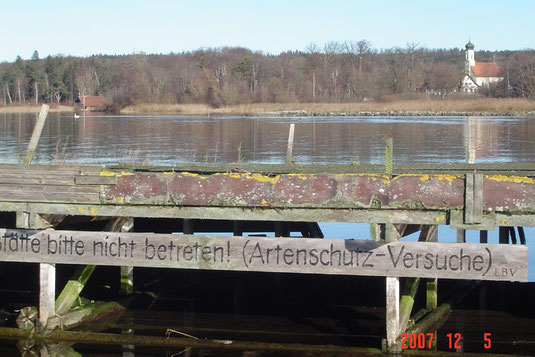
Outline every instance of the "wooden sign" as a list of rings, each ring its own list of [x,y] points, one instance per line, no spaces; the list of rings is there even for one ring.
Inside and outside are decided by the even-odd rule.
[[[40,231],[0,229],[0,261],[79,264],[221,270],[379,276],[518,281],[527,281],[528,246],[510,245],[450,243],[396,242],[387,244],[366,240],[245,237],[132,233],[121,233],[47,230]]]

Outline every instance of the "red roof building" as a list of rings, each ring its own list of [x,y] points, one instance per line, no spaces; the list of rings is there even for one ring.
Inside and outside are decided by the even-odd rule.
[[[466,44],[465,59],[465,73],[461,81],[460,88],[461,92],[473,93],[477,92],[482,87],[488,87],[501,81],[505,78],[501,69],[495,62],[475,62],[475,56],[474,45],[470,42]]]
[[[101,96],[79,96],[76,101],[76,103],[77,103],[81,106],[82,110],[94,111],[98,110],[102,110],[105,108],[106,104],[105,98]]]
[[[470,67],[473,73],[476,77],[503,77],[502,71],[501,69],[496,63],[492,62],[477,62],[476,61],[475,66]]]

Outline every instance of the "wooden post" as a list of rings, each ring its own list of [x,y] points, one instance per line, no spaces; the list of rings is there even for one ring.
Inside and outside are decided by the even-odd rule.
[[[231,223],[233,223],[233,235],[236,236],[242,236],[243,234],[243,224],[241,221],[237,221],[235,220]]]
[[[399,318],[400,314],[399,307],[399,277],[387,277],[386,281],[386,352],[395,353],[401,352],[400,346],[398,342],[399,332]]]
[[[23,163],[27,165],[31,163],[37,147],[47,116],[49,109],[49,105],[43,104],[38,118],[36,123],[29,143],[27,149],[26,154],[24,158]]]
[[[133,293],[134,277],[134,266],[120,266],[120,291],[122,295],[129,295]],[[128,218],[123,224],[119,231],[124,232],[128,232],[133,230],[134,224],[134,218]]]
[[[508,244],[509,242],[509,232],[508,227],[499,227],[499,243],[502,244]]]
[[[430,279],[426,284],[426,309],[430,311],[436,310],[438,305],[438,279],[434,278],[436,279]]]
[[[377,242],[383,241],[385,237],[384,233],[385,229],[384,228],[384,224],[378,223],[371,223],[370,226],[370,234],[372,239]]]
[[[393,170],[393,138],[391,137],[387,137],[385,141],[385,173],[388,174],[392,174]]]
[[[402,333],[406,330],[410,317],[414,304],[416,294],[419,286],[420,278],[405,278],[404,289],[400,302],[399,333]]]
[[[131,295],[133,292],[134,266],[121,266],[120,269],[120,291],[122,295]]]
[[[414,304],[415,298],[419,285],[420,279],[418,278],[405,278],[404,290],[400,301],[399,334],[400,334],[406,331],[410,318]],[[419,238],[420,242],[438,242],[438,229],[436,225],[424,225],[419,227],[421,230]],[[411,225],[406,225],[402,227],[403,229],[401,235],[409,234],[418,227],[411,227]],[[427,287],[429,291],[429,285]]]
[[[481,230],[480,233],[480,243],[486,244],[487,242],[488,244],[488,231],[484,230]]]
[[[55,309],[55,293],[56,273],[55,264],[48,264],[44,263],[39,265],[39,309],[38,328],[41,332],[45,330],[49,319],[56,314]]]
[[[189,219],[183,219],[183,234],[194,234],[194,229],[193,220]]]
[[[94,271],[95,267],[94,265],[88,265],[86,266],[79,266],[71,278],[66,284],[64,288],[58,297],[55,303],[57,315],[63,315],[67,313],[74,304],[85,285]]]
[[[524,228],[520,226],[518,227],[517,227],[519,235],[520,244],[526,245],[526,239],[524,229]]]
[[[457,243],[465,243],[466,241],[466,231],[463,229],[458,229],[457,232]]]
[[[398,338],[400,334],[400,290],[399,277],[387,277],[386,280],[386,351],[392,353],[399,353],[401,350]],[[398,240],[398,232],[394,225],[390,223],[385,223],[385,240],[387,244]]]
[[[80,266],[75,272],[72,277],[67,283],[58,297],[56,301],[56,315],[62,315],[68,312],[71,308],[95,269],[95,265],[88,265],[86,266]],[[124,225],[131,225],[132,218],[126,217],[120,217],[113,219],[104,227],[104,231],[120,232]]]
[[[293,124],[290,124],[287,149],[286,159],[286,163],[288,164],[293,163],[293,150],[294,134],[295,124],[291,123]]]
[[[517,244],[516,233],[514,227],[507,227],[508,229],[510,239],[512,244]]]
[[[275,237],[289,237],[290,234],[289,227],[287,222],[278,222],[278,221],[274,223],[274,229]]]

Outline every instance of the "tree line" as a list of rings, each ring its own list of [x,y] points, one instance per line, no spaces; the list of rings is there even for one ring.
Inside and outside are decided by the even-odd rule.
[[[28,61],[18,57],[12,62],[0,63],[0,84],[3,104],[48,102],[52,103],[73,102],[78,95],[103,95],[117,108],[137,103],[203,103],[215,107],[226,105],[261,102],[351,102],[408,98],[419,92],[442,96],[454,93],[458,88],[464,69],[464,48],[440,49],[428,49],[416,43],[409,43],[405,48],[376,49],[366,40],[341,42],[328,42],[323,45],[311,44],[303,51],[290,51],[274,55],[237,47],[210,48],[178,53],[164,54],[96,55],[83,58],[57,55],[40,59],[37,50]],[[504,69],[505,80],[497,85],[482,92],[486,96],[535,98],[535,50],[518,51],[476,51],[476,61],[495,61]]]

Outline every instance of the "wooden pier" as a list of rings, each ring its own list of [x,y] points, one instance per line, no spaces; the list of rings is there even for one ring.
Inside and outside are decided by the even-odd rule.
[[[119,167],[27,165],[0,164],[0,261],[40,262],[40,305],[36,328],[45,329],[58,326],[56,315],[66,316],[92,271],[83,265],[120,265],[127,291],[132,285],[132,266],[199,269],[386,276],[387,316],[386,344],[389,351],[398,351],[400,334],[407,331],[420,278],[427,278],[427,315],[420,319],[427,327],[439,311],[437,303],[437,278],[520,281],[527,280],[527,247],[523,245],[486,245],[486,231],[500,227],[501,243],[508,243],[513,227],[535,226],[535,165],[393,165],[385,169],[384,165],[306,166],[291,164],[284,165],[184,165],[177,167]],[[316,222],[358,222],[371,224],[372,237],[327,237],[332,238],[357,238],[361,240],[325,239]],[[55,296],[55,263],[83,264],[59,298]],[[437,234],[437,225],[448,225],[458,230],[458,243],[442,243]],[[464,230],[481,230],[481,244],[465,244]],[[233,237],[209,236],[200,233],[207,231],[233,232]],[[403,242],[402,237],[420,231],[420,242]],[[276,238],[254,237],[245,233],[274,232]],[[400,291],[400,277],[406,277],[404,292]],[[100,232],[86,228],[100,223]]]

